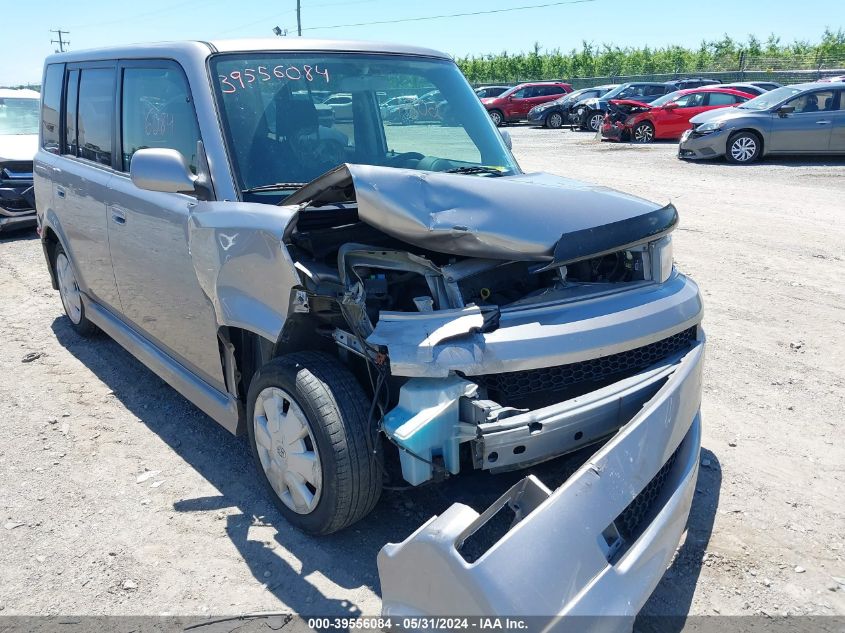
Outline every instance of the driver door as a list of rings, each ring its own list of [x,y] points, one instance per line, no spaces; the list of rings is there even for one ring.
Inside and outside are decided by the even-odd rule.
[[[793,112],[784,114],[773,111],[768,151],[789,153],[816,152],[826,152],[829,146],[838,103],[837,91],[830,89],[824,89],[802,94],[782,105],[794,108]]]

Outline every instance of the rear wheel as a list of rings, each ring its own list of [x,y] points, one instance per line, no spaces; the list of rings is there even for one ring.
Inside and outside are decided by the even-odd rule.
[[[490,110],[489,114],[492,120],[496,126],[501,126],[504,122],[504,118],[502,112],[498,110]]]
[[[604,118],[604,114],[600,111],[596,111],[588,114],[588,128],[592,131],[597,132],[601,127],[602,122]]]
[[[631,139],[637,143],[649,143],[653,141],[655,132],[654,127],[650,122],[645,121],[636,125],[632,132]]]
[[[559,129],[563,124],[563,118],[560,112],[552,112],[546,117],[545,124],[546,127],[552,129]]]
[[[368,398],[352,374],[333,357],[325,353],[303,352],[277,358],[265,365],[252,380],[247,399],[247,414],[250,445],[259,475],[279,510],[291,524],[310,534],[328,534],[342,529],[361,519],[373,509],[381,493],[380,456],[373,451],[374,433],[368,422]]]
[[[730,162],[736,164],[748,164],[758,159],[762,149],[762,144],[760,139],[755,133],[746,131],[736,133],[730,137],[727,143],[726,159]]]
[[[63,307],[73,329],[79,334],[86,337],[94,334],[97,330],[96,326],[87,319],[81,293],[73,267],[62,246],[57,244],[54,259],[54,271]]]

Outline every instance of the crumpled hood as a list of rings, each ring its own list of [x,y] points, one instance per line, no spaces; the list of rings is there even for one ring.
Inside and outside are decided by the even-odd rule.
[[[620,227],[625,238],[642,238],[624,231],[625,222],[632,221],[641,228],[657,210],[669,208],[607,188],[542,173],[497,177],[446,173],[363,165],[344,164],[321,176],[287,198],[284,205],[303,205],[301,212],[307,213],[306,207],[356,199],[359,219],[394,237],[419,247],[447,254],[498,259],[517,259],[525,261],[547,261],[558,258],[556,246],[568,234],[579,233],[578,240],[592,242],[596,233],[611,234],[597,229],[612,224],[618,236]]]
[[[12,135],[0,135],[0,161],[33,161],[38,147],[38,135],[22,134]]]
[[[653,106],[647,103],[640,101],[629,99],[613,99],[608,102],[611,104],[619,106],[626,106],[651,109]]]

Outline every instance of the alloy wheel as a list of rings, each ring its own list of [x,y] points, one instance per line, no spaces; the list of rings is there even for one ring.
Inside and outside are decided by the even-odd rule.
[[[551,129],[556,129],[561,127],[563,122],[562,117],[560,113],[555,112],[548,116],[548,127],[553,128]]]
[[[592,115],[589,121],[590,129],[594,131],[598,131],[600,129],[602,121],[604,117],[600,112],[596,114]]]
[[[635,128],[634,133],[634,138],[635,142],[642,143],[648,143],[653,140],[654,132],[653,128],[647,124],[641,124]]]
[[[735,139],[731,146],[730,152],[732,157],[738,162],[746,162],[752,159],[756,153],[757,149],[757,143],[751,136],[742,136]]]
[[[82,308],[81,293],[75,276],[68,259],[64,252],[60,252],[56,258],[56,272],[60,295],[66,314],[74,324],[79,324],[82,317]]]
[[[323,485],[321,464],[314,436],[309,422],[303,411],[290,394],[277,387],[268,387],[260,392],[256,400],[253,418],[256,445],[261,465],[273,489],[284,505],[298,514],[309,514],[315,509],[320,499]]]

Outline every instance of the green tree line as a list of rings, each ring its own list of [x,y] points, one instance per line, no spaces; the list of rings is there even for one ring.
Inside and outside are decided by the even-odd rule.
[[[836,63],[845,64],[845,32],[841,28],[835,31],[827,28],[818,43],[803,41],[783,43],[779,37],[771,35],[764,42],[751,34],[744,42],[725,35],[721,40],[702,41],[696,49],[675,45],[663,47],[621,47],[608,44],[597,45],[584,40],[581,48],[563,52],[559,49],[544,50],[537,42],[531,52],[510,53],[506,51],[496,54],[463,57],[456,60],[463,73],[471,83],[488,82],[508,82],[556,78],[571,79],[582,77],[605,77],[654,74],[729,71],[743,69],[765,70],[786,69],[808,69],[831,67]]]

